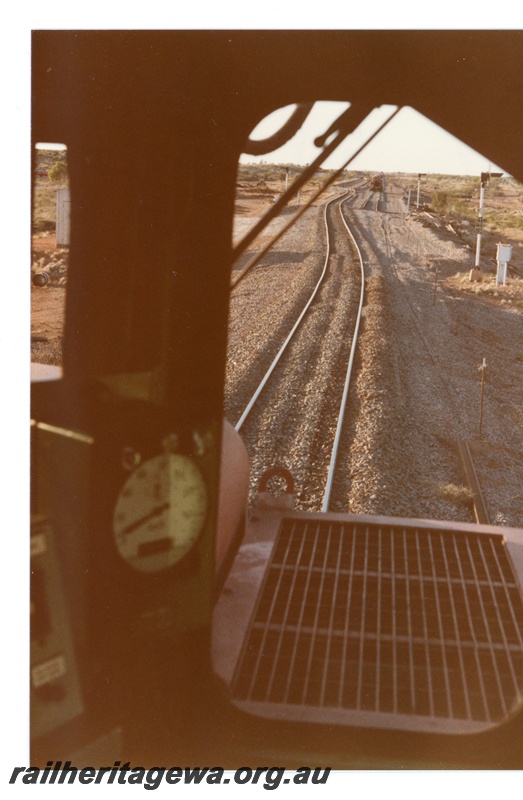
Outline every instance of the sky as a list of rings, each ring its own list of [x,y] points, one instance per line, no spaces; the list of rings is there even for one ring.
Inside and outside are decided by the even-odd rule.
[[[505,172],[502,168],[494,164],[411,107],[404,107],[349,165],[348,169],[388,172],[476,175],[486,171]],[[285,145],[270,153],[259,157],[243,154],[240,158],[240,163],[255,163],[264,162],[304,165],[311,163],[321,151],[313,145],[315,138],[325,132],[331,124],[349,107],[350,103],[318,101],[314,106],[300,130]],[[330,157],[326,159],[323,166],[328,169],[341,167],[396,110],[397,106],[385,105],[372,111],[353,133],[348,136]],[[251,135],[251,139],[263,139],[275,133],[286,122],[296,105],[276,110],[257,125]],[[65,145],[57,143],[37,143],[36,148],[63,150]]]
[[[500,172],[505,171],[412,108],[404,107],[350,164],[349,169],[388,172],[476,175],[490,170]],[[263,161],[274,163],[289,163],[304,165],[311,163],[321,151],[313,145],[315,138],[325,132],[331,124],[349,107],[349,103],[319,101],[315,103],[302,127],[288,143],[271,153],[257,157],[245,154],[240,157],[240,163],[255,163]],[[340,168],[396,110],[397,106],[385,105],[372,111],[353,133],[349,135],[324,163],[325,168]],[[296,106],[289,106],[276,110],[257,125],[251,135],[252,139],[263,139],[273,134],[284,124]],[[65,145],[57,143],[37,143],[36,148],[63,150]]]
[[[481,155],[412,108],[405,106],[362,152],[354,160],[348,168],[383,172],[432,173],[467,175],[477,175],[490,169],[497,172],[504,170]],[[311,163],[320,151],[313,143],[315,137],[326,131],[331,123],[348,107],[349,103],[317,102],[300,130],[287,144],[269,154],[259,157],[241,155],[241,163],[253,163],[260,162],[306,164]],[[343,165],[348,159],[385,120],[396,110],[396,106],[382,106],[373,110],[361,124],[324,163],[324,168],[337,168]],[[278,109],[259,123],[250,136],[254,139],[262,139],[270,135],[280,128],[295,107],[288,106],[283,109]]]

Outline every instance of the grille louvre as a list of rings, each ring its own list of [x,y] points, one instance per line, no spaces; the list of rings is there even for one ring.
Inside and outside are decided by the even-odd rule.
[[[457,730],[462,726],[487,727],[504,719],[516,706],[523,688],[523,604],[502,535],[297,518],[283,519],[232,684],[233,697],[242,704],[270,704],[273,717],[279,706],[312,720],[318,710],[323,721],[327,710],[350,725],[355,715],[364,724],[383,724],[383,715],[416,717],[418,728],[421,720],[442,722]]]

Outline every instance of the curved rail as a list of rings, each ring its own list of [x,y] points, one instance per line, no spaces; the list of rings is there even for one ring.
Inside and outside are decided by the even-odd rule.
[[[361,285],[360,298],[356,322],[354,330],[343,392],[338,419],[337,427],[328,471],[328,475],[321,509],[324,513],[328,510],[332,488],[339,446],[347,401],[353,364],[354,360],[363,305],[365,284],[365,274],[363,260],[360,250],[343,214],[341,202],[339,208],[342,221],[357,251],[360,263],[361,273]]]
[[[333,202],[342,198],[349,193],[350,189],[342,194],[336,196],[325,204],[324,217],[324,221],[327,238],[327,250],[322,272],[319,279],[301,313],[277,354],[244,411],[235,426],[236,431],[240,430],[275,368],[306,314],[318,291],[323,281],[325,276],[330,255],[330,238],[328,229],[327,212],[329,205]]]

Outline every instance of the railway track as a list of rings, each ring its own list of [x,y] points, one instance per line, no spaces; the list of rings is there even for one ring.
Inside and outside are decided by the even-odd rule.
[[[261,378],[235,424],[236,430],[240,430],[250,453],[254,491],[261,474],[270,466],[279,463],[288,467],[297,479],[297,484],[308,487],[297,500],[305,508],[317,510],[329,507],[350,381],[363,302],[364,276],[362,258],[342,212],[342,205],[350,195],[349,191],[329,200],[325,205],[323,215],[325,254],[318,278],[278,351]],[[277,446],[266,449],[270,426],[272,440],[284,439],[286,444],[281,449]]]
[[[405,327],[411,329],[415,339],[419,344],[420,353],[424,352],[432,373],[431,380],[439,385],[446,396],[449,406],[453,411],[451,425],[441,431],[440,440],[446,442],[450,430],[454,434],[448,441],[446,448],[449,453],[449,462],[455,459],[456,443],[464,469],[463,476],[471,495],[471,510],[467,513],[462,509],[462,514],[472,521],[480,521],[485,523],[489,521],[484,499],[476,475],[470,451],[464,442],[459,441],[460,420],[462,413],[458,394],[446,370],[441,368],[440,362],[433,351],[433,346],[429,340],[426,327],[427,323],[426,314],[420,312],[420,289],[418,285],[414,287],[403,279],[401,268],[398,264],[397,252],[392,239],[392,233],[395,222],[386,214],[381,214],[378,225],[365,222],[362,214],[355,213],[353,225],[368,260],[374,267],[374,275],[379,271],[388,276],[389,288],[391,280],[401,295],[404,310],[403,317]],[[427,283],[426,295],[428,306],[431,284]],[[421,423],[417,420],[412,420],[413,425],[421,428]],[[377,231],[379,231],[380,250],[376,247],[378,239]],[[406,221],[408,228],[410,237],[410,223]],[[363,210],[369,210],[368,202]],[[449,476],[453,473],[449,468]]]
[[[372,192],[372,193],[367,201],[364,206],[365,210],[379,211],[379,206],[381,194],[380,192]]]
[[[364,208],[368,201],[368,188],[363,187],[343,202],[350,225],[363,253],[369,297],[365,310],[365,325],[358,353],[358,381],[348,392],[352,412],[341,428],[340,468],[332,481],[333,489],[325,505],[325,495],[348,355],[352,336],[342,325],[334,332],[329,328],[334,318],[346,319],[345,308],[355,309],[357,301],[340,293],[345,290],[349,255],[342,245],[342,220],[331,201],[329,215],[338,214],[337,229],[330,255],[334,272],[346,270],[330,287],[327,279],[318,289],[305,316],[240,429],[250,453],[253,497],[261,474],[274,465],[288,466],[295,478],[297,507],[304,510],[328,510],[471,521],[477,516],[476,489],[469,490],[469,480],[457,456],[456,443],[462,438],[474,444],[476,393],[464,374],[453,369],[452,348],[462,344],[455,337],[454,304],[448,305],[440,289],[434,305],[434,278],[427,266],[436,246],[438,257],[455,257],[456,247],[452,242],[441,252],[441,241],[405,213],[400,195],[388,192],[378,210],[391,212],[375,214]],[[268,362],[264,370],[250,375],[252,389],[240,407],[232,401],[234,386],[228,400],[229,420],[235,425],[269,367]],[[300,313],[296,310],[271,357],[271,362]],[[496,513],[489,499],[490,487],[485,484],[487,509],[494,521]],[[302,308],[317,283],[317,275],[302,300]],[[484,481],[482,463],[478,463],[478,482]],[[278,275],[284,275],[287,268],[283,262],[278,263]],[[295,236],[283,251],[294,248],[299,237]],[[269,292],[259,284],[258,301]],[[320,227],[315,230],[315,242],[320,240]]]
[[[235,430],[239,431],[254,407],[260,395],[290,343],[299,329],[326,276],[330,258],[331,248],[331,240],[327,216],[330,205],[340,199],[338,197],[330,200],[325,204],[324,221],[327,245],[325,258],[320,276],[314,288],[292,328],[264,376],[235,426]]]

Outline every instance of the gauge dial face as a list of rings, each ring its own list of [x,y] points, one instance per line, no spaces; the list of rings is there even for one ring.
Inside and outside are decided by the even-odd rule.
[[[207,510],[207,494],[204,479],[196,464],[189,457],[179,454],[166,454],[156,456],[145,462],[130,475],[119,495],[115,508],[113,520],[115,540],[120,554],[129,565],[138,570],[146,572],[156,572],[173,566],[189,552],[202,530]]]

